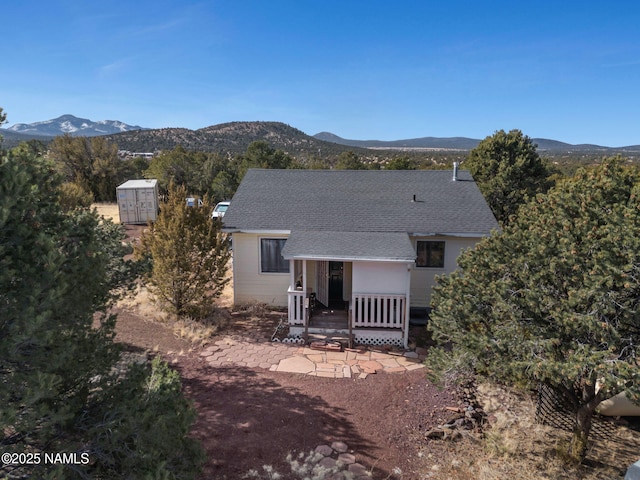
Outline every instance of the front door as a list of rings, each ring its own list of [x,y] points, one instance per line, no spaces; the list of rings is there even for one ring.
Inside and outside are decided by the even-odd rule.
[[[318,261],[316,265],[316,282],[317,298],[318,302],[325,306],[329,306],[329,262],[325,261]]]
[[[329,262],[329,308],[336,308],[340,309],[344,308],[343,291],[344,269],[343,262],[333,262]]]

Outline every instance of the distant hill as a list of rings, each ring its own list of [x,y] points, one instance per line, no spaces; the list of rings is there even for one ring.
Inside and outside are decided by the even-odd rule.
[[[370,151],[319,140],[281,122],[234,122],[219,124],[196,130],[177,128],[145,129],[141,127],[128,125],[118,121],[98,122],[78,118],[72,115],[63,115],[57,119],[29,124],[18,124],[11,127],[0,129],[0,135],[4,137],[4,148],[11,148],[23,141],[38,140],[47,143],[56,136],[68,133],[75,136],[103,136],[108,140],[117,144],[119,149],[134,152],[155,152],[173,149],[180,146],[188,150],[215,152],[228,155],[242,154],[253,141],[265,140],[273,147],[284,151],[300,160],[310,159],[316,157],[336,157],[344,151],[353,150],[364,156]]]
[[[390,141],[368,140],[355,140],[345,139],[329,132],[322,132],[314,135],[314,138],[343,145],[364,148],[389,149],[407,149],[460,150],[467,151],[476,147],[482,140],[463,137],[425,137]],[[625,151],[640,152],[640,146],[617,147],[615,148],[589,144],[582,144],[574,145],[554,140],[539,138],[532,138],[533,142],[538,145],[538,150],[541,154],[546,151],[553,152],[603,152],[603,154],[611,154],[611,152]]]
[[[191,150],[229,154],[242,154],[253,141],[265,140],[274,148],[282,150],[301,160],[316,157],[337,156],[343,151],[354,150],[366,155],[367,150],[323,141],[310,136],[299,130],[281,122],[254,121],[252,122],[234,122],[219,124],[196,130],[177,128],[168,128],[120,133],[106,136],[107,139],[116,143],[119,149],[140,152],[150,152],[162,150],[170,150],[178,146]]]
[[[351,150],[364,159],[375,162],[403,155],[410,155],[417,159],[427,159],[438,164],[444,164],[465,159],[467,152],[477,146],[481,140],[464,137],[425,137],[391,141],[369,140],[349,140],[329,132],[322,132],[312,136],[284,123],[271,121],[229,122],[195,130],[180,128],[147,129],[117,121],[93,121],[69,115],[63,115],[56,119],[28,124],[17,124],[5,129],[0,129],[0,135],[4,137],[3,147],[10,148],[22,141],[34,139],[47,143],[57,135],[68,134],[76,136],[94,136],[101,135],[117,144],[119,149],[134,152],[155,152],[174,149],[178,145],[186,149],[230,155],[243,154],[252,141],[265,140],[274,148],[282,150],[301,161],[308,161],[319,158],[334,160],[343,152]],[[640,145],[615,148],[588,144],[574,145],[554,140],[533,138],[541,155],[558,158],[570,157],[595,159],[619,154],[637,158],[640,154]]]
[[[25,135],[41,137],[53,137],[65,134],[69,134],[73,136],[98,136],[128,131],[141,130],[141,126],[134,126],[115,120],[90,121],[89,119],[79,118],[69,114],[65,114],[55,119],[27,124],[20,123],[4,129],[0,129],[0,134],[6,136],[11,132]]]
[[[47,143],[55,137],[41,135],[27,134],[14,132],[7,129],[0,128],[0,137],[2,137],[2,145],[6,148],[12,148],[18,145],[23,142],[34,140],[40,141],[44,143]]]
[[[177,128],[171,128],[125,132],[107,136],[108,139],[118,144],[120,149],[135,151],[148,151],[172,149],[179,145],[187,149],[235,154],[244,152],[250,143],[257,140],[266,140],[273,147],[284,151],[295,157],[301,158],[336,156],[345,151],[351,150],[365,157],[381,156],[380,150],[414,152],[426,151],[441,152],[468,152],[479,144],[481,140],[463,137],[427,137],[390,141],[368,140],[348,140],[328,132],[323,132],[310,136],[295,128],[280,122],[254,121],[256,122],[234,122],[219,124],[196,130]],[[626,152],[640,152],[640,146],[613,148],[587,144],[575,145],[553,140],[533,138],[541,154],[547,153],[557,155],[565,153],[576,154],[587,152],[594,155],[613,155]]]
[[[413,149],[418,148],[444,150],[470,150],[476,147],[480,141],[475,139],[460,137],[441,138],[439,137],[426,137],[411,139],[390,141],[370,140],[354,140],[344,139],[334,134],[327,132],[321,132],[313,136],[315,138],[344,145],[365,148]]]

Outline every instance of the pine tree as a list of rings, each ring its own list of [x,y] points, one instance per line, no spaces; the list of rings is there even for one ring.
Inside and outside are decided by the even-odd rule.
[[[112,223],[100,223],[96,213],[86,209],[64,210],[58,202],[60,181],[52,164],[30,154],[27,149],[15,149],[0,159],[0,406],[0,449],[4,452],[42,454],[60,452],[86,454],[88,463],[59,465],[46,464],[41,456],[38,464],[0,465],[0,473],[16,478],[143,478],[148,474],[193,478],[201,458],[198,447],[186,434],[195,417],[193,411],[180,392],[179,379],[161,364],[116,368],[120,358],[120,349],[113,341],[116,318],[108,311],[124,281],[131,273],[123,259],[122,232]],[[175,428],[157,428],[144,418]],[[137,425],[136,432],[126,428]]]
[[[485,240],[459,258],[460,271],[438,279],[432,299],[433,313],[429,324],[435,339],[442,345],[450,344],[451,349],[435,349],[428,360],[433,370],[441,373],[456,365],[502,381],[532,386],[545,384],[574,405],[576,413],[574,433],[568,452],[579,462],[584,459],[594,411],[602,400],[623,392],[636,402],[640,401],[640,370],[637,359],[640,352],[640,192],[636,177],[613,161],[607,161],[597,168],[580,171],[574,179],[564,181],[526,205],[503,231]]]
[[[213,303],[222,293],[229,280],[226,276],[230,254],[228,236],[221,232],[221,220],[211,218],[212,206],[206,196],[202,206],[188,207],[185,200],[187,196],[186,189],[171,183],[169,187],[168,200],[162,204],[160,214],[148,234],[143,236],[142,250],[150,254],[153,262],[153,268],[150,280],[150,290],[156,295],[172,314],[179,316],[190,315],[196,317],[204,316]]]

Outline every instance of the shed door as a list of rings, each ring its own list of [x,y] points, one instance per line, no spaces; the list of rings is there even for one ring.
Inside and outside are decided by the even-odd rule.
[[[118,191],[118,196],[120,219],[120,223],[137,223],[139,220],[137,213],[137,206],[136,193],[134,189],[122,189]]]
[[[316,277],[317,299],[319,302],[325,306],[329,305],[329,261],[316,261]]]
[[[144,222],[151,221],[155,220],[154,210],[155,208],[154,193],[154,189],[141,189],[138,191],[137,206],[138,204],[139,219]]]

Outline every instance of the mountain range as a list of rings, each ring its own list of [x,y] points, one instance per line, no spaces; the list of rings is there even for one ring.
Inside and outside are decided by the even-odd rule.
[[[118,144],[119,149],[140,152],[172,149],[179,145],[191,150],[214,151],[233,153],[242,153],[251,142],[257,140],[266,140],[275,148],[281,149],[293,155],[299,154],[308,155],[336,154],[351,149],[418,151],[422,150],[445,151],[469,151],[477,146],[481,140],[464,137],[425,137],[391,141],[345,139],[329,132],[322,132],[312,136],[281,122],[234,122],[219,124],[196,130],[176,128],[149,129],[115,120],[93,121],[67,114],[55,119],[28,124],[17,124],[0,130],[7,147],[25,140],[34,139],[47,142],[57,135],[69,134],[75,136],[104,136]],[[640,145],[615,148],[589,144],[574,145],[550,139],[532,138],[540,152],[561,153],[576,153],[585,152],[606,155],[628,152],[640,153]]]
[[[141,126],[132,126],[117,120],[112,120],[92,121],[88,119],[79,118],[69,114],[65,114],[57,118],[49,120],[27,124],[16,124],[6,129],[8,131],[27,135],[48,136],[56,136],[66,134],[74,136],[97,136],[118,133],[135,130],[142,130]]]
[[[475,148],[482,140],[463,137],[424,137],[401,140],[390,141],[368,140],[349,140],[328,132],[322,132],[313,136],[318,139],[339,144],[363,148],[396,149],[469,150]],[[531,139],[538,147],[538,151],[594,152],[601,151],[606,153],[613,150],[620,151],[628,150],[636,152],[640,150],[640,145],[624,147],[610,147],[591,144],[571,144],[555,140],[540,138]]]

